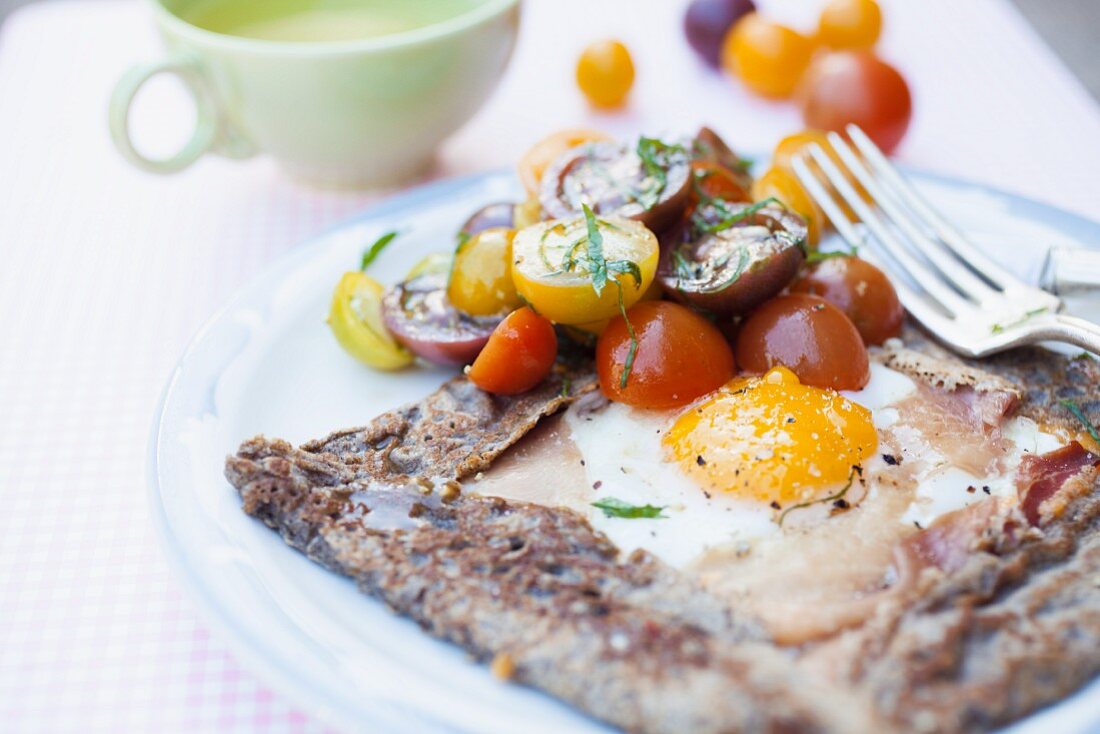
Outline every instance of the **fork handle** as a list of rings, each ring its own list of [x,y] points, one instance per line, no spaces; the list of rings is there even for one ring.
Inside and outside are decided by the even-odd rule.
[[[1055,341],[1071,344],[1080,347],[1096,355],[1100,355],[1100,326],[1085,319],[1058,313],[1050,326],[1050,336],[1043,336]]]

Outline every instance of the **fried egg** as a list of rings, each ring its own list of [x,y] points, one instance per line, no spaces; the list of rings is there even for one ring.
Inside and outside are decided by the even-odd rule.
[[[1023,452],[1046,452],[1065,442],[1024,417],[1009,418],[988,436],[975,432],[929,400],[928,389],[899,371],[874,363],[865,389],[841,393],[801,384],[791,371],[778,367],[759,377],[738,378],[687,407],[668,411],[642,410],[613,402],[593,409],[581,400],[525,438],[471,485],[472,491],[570,508],[583,515],[625,553],[641,548],[697,577],[709,589],[767,617],[776,638],[796,642],[838,625],[855,613],[851,603],[882,587],[892,561],[892,549],[903,539],[948,513],[990,497],[1015,498],[1015,469]],[[797,612],[808,604],[819,611],[810,624]]]

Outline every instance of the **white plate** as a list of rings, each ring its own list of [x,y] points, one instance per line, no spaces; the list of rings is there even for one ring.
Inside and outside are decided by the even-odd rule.
[[[168,554],[196,598],[255,671],[325,719],[351,730],[398,732],[600,732],[608,729],[538,691],[498,682],[455,647],[429,638],[410,622],[391,614],[383,605],[358,593],[352,583],[315,565],[240,510],[238,496],[222,476],[223,460],[245,439],[261,432],[298,443],[339,428],[363,424],[379,412],[426,395],[451,373],[441,369],[416,369],[396,374],[372,373],[343,354],[323,322],[332,288],[344,271],[355,267],[363,247],[389,229],[402,233],[371,269],[382,282],[395,282],[423,255],[452,248],[456,229],[468,214],[486,202],[519,198],[519,186],[510,174],[496,173],[433,184],[394,198],[311,242],[297,247],[244,289],[198,333],[171,377],[153,426],[148,467],[151,505]],[[1100,244],[1100,225],[1051,208],[974,185],[914,174],[922,190],[952,219],[997,253],[997,258],[1034,283],[1045,246]],[[1012,730],[1018,732],[1083,732],[1100,724],[1100,681]]]

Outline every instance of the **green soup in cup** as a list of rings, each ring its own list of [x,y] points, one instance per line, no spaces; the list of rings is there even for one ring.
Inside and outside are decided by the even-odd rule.
[[[167,174],[184,169],[208,151],[234,158],[269,153],[293,176],[326,185],[384,186],[399,183],[426,169],[441,141],[477,111],[499,80],[513,49],[519,20],[519,0],[159,0],[154,3],[155,20],[170,53],[163,60],[134,67],[119,81],[111,101],[110,126],[116,145],[128,160],[146,170]],[[177,74],[193,94],[198,120],[192,137],[174,157],[152,160],[136,149],[129,133],[129,110],[136,92],[150,77],[160,73]]]

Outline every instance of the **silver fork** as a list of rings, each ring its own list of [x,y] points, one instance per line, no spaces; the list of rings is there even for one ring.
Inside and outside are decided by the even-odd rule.
[[[850,143],[834,132],[827,136],[839,159],[872,199],[871,205],[858,193],[844,173],[820,145],[813,144],[792,162],[797,176],[834,225],[842,240],[891,274],[903,306],[945,346],[967,357],[984,357],[1017,346],[1045,341],[1064,342],[1100,355],[1100,326],[1083,319],[1059,313],[1063,302],[1051,293],[1025,284],[986,255],[929,205],[858,126],[847,126]],[[863,225],[851,221],[839,204],[837,196],[853,210]],[[867,239],[871,241],[873,254],[866,252]]]

